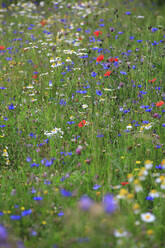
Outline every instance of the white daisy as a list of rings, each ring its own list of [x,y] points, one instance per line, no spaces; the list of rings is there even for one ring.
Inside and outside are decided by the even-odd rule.
[[[88,108],[88,105],[87,104],[83,104],[82,107],[84,109]]]
[[[153,197],[151,198],[156,198],[160,196],[159,192],[158,192],[155,190],[151,190],[151,193],[150,191],[149,196]]]
[[[145,167],[147,170],[152,168],[153,166],[153,162],[149,160],[145,161]]]
[[[162,183],[160,187],[161,189],[165,190],[165,181],[163,182]]]
[[[124,237],[128,236],[128,232],[123,230],[115,230],[114,232],[114,236],[118,238],[119,237]]]
[[[154,215],[149,212],[145,213],[143,213],[141,214],[141,218],[144,222],[151,223],[149,222],[154,222],[155,220],[156,219]]]

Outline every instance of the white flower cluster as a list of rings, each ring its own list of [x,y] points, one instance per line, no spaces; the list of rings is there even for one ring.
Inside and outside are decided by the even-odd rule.
[[[49,132],[50,131],[45,131],[44,134],[48,137],[50,137],[54,135],[61,135],[58,137],[63,138],[63,136],[64,132],[60,129],[62,128],[57,128],[55,127],[54,129]]]

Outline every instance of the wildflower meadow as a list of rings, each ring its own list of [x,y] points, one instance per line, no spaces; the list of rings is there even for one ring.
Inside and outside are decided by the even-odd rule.
[[[12,1],[0,1],[0,146],[0,248],[121,248],[165,248],[165,54],[165,4],[160,5],[149,0],[88,0]]]

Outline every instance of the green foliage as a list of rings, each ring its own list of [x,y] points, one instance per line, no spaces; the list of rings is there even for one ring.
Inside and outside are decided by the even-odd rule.
[[[0,156],[0,223],[4,225],[9,234],[5,242],[17,247],[17,241],[22,240],[27,248],[66,247],[86,247],[90,248],[105,247],[155,248],[164,246],[165,203],[164,198],[165,181],[164,170],[165,166],[164,155],[165,126],[164,119],[164,71],[165,61],[164,42],[165,34],[163,28],[165,24],[163,7],[159,8],[149,1],[104,1],[60,1],[46,1],[38,7],[25,1],[4,1],[8,8],[1,9],[0,18],[0,30],[2,34],[0,46]],[[111,196],[105,206],[105,195]],[[103,55],[102,60],[98,61],[99,55]],[[84,195],[89,197],[82,201]],[[14,6],[10,3],[21,3]],[[2,233],[0,228],[0,243]]]

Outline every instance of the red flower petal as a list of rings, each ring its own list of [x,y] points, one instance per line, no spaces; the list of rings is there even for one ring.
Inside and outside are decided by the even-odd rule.
[[[159,107],[163,105],[164,103],[164,101],[160,101],[156,103],[156,107]]]
[[[120,184],[124,186],[128,184],[128,182],[121,182],[122,183]]]
[[[118,58],[113,58],[113,57],[109,59],[109,62],[117,62],[118,60]]]
[[[5,48],[5,46],[0,46],[0,50],[4,50]]]
[[[102,34],[102,31],[98,31],[100,30],[96,31],[95,30],[94,35],[98,37],[98,36]]]
[[[103,75],[106,76],[110,76],[110,75],[112,72],[113,71],[108,71]]]
[[[79,122],[78,126],[81,127],[85,126],[86,122],[85,120],[81,120],[83,121]]]
[[[101,62],[104,58],[104,55],[99,55],[96,60],[97,62]]]
[[[31,77],[34,79],[38,78],[37,77],[37,74],[36,74]]]
[[[46,20],[43,20],[39,23],[43,26],[45,26],[47,24]]]
[[[153,80],[149,80],[149,82],[154,83],[156,80],[156,78],[151,79]]]

